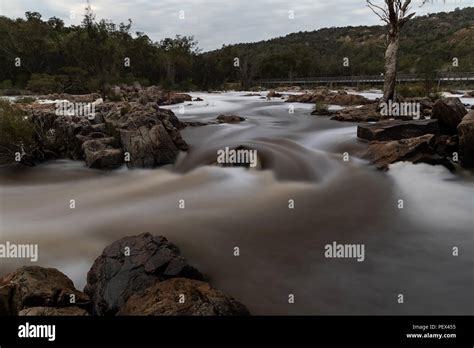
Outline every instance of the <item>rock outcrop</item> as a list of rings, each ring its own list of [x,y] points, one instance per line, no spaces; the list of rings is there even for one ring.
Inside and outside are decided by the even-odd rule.
[[[368,123],[358,125],[357,134],[358,137],[366,140],[372,141],[376,140],[380,141],[391,140],[398,140],[400,139],[418,137],[427,134],[436,134],[439,132],[437,120],[415,120],[409,121],[387,120],[388,121],[383,121],[372,124]]]
[[[181,255],[179,249],[174,245],[168,242],[166,238],[145,233],[137,236],[123,238],[106,247],[100,257],[96,259],[87,276],[87,284],[84,290],[90,297],[93,303],[93,313],[99,315],[113,315],[124,305],[130,296],[136,292],[147,288],[156,282],[176,277],[182,277],[200,280],[204,278],[202,274],[188,263]]]
[[[87,312],[90,307],[89,297],[75,288],[73,282],[66,276],[56,269],[33,266],[23,267],[7,275],[0,280],[0,315],[15,315],[33,313],[61,311],[62,312]],[[49,308],[40,310],[38,307],[44,307]]]
[[[176,316],[180,315],[191,316],[242,316],[249,315],[247,308],[233,298],[211,287],[208,283],[191,279],[179,278],[174,278],[161,282],[157,282],[146,289],[130,296],[128,300],[116,315],[143,315],[166,316]]]
[[[37,140],[42,155],[38,156],[37,161],[54,158],[68,158],[76,160],[85,160],[87,165],[92,168],[103,169],[114,169],[124,164],[130,167],[149,168],[174,163],[180,151],[187,151],[188,147],[179,132],[185,125],[179,121],[172,111],[159,108],[156,103],[148,103],[144,105],[137,102],[107,102],[97,106],[93,117],[57,115],[53,105],[39,105],[27,106],[32,114],[32,119],[38,131]]]
[[[466,167],[474,167],[474,110],[471,110],[468,114],[464,116],[461,123],[457,127],[459,139],[459,147],[461,164]]]

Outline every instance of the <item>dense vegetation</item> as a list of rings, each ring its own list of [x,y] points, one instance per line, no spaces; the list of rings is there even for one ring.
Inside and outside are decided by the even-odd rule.
[[[39,13],[27,11],[25,19],[12,19],[0,17],[0,89],[12,93],[17,89],[27,88],[36,93],[66,92],[77,93],[99,90],[105,94],[108,86],[117,83],[128,83],[138,81],[145,85],[158,84],[167,89],[204,89],[219,88],[232,83],[248,88],[255,79],[264,78],[380,74],[383,70],[385,30],[383,26],[367,26],[323,29],[310,32],[301,32],[262,42],[226,46],[216,51],[201,53],[193,37],[177,37],[154,42],[144,33],[130,33],[131,23],[117,25],[105,20],[97,21],[91,11],[87,10],[81,25],[68,27],[58,18],[43,19]],[[405,26],[402,38],[399,72],[432,74],[436,71],[474,71],[474,21],[474,7],[448,13],[439,13],[413,19]],[[459,67],[453,67],[452,61],[453,57],[459,58]],[[343,57],[349,58],[349,67],[343,67]]]

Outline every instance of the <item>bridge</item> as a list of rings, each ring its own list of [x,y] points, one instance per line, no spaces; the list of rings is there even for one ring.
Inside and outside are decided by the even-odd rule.
[[[367,76],[346,76],[324,77],[306,77],[263,79],[254,81],[254,84],[259,85],[277,85],[284,84],[288,85],[313,84],[352,84],[375,83],[384,83],[384,75],[369,75]],[[474,82],[474,72],[458,72],[452,73],[439,73],[434,77],[429,79],[440,84],[443,82],[470,82],[470,81]],[[397,82],[401,83],[404,82],[419,82],[428,80],[427,76],[420,74],[397,74]]]

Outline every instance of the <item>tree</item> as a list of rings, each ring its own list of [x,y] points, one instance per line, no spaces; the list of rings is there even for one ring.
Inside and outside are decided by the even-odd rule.
[[[384,0],[385,4],[384,7],[376,5],[372,1],[367,0],[368,7],[383,21],[388,24],[388,30],[386,43],[385,60],[385,70],[383,94],[384,101],[393,100],[395,95],[395,91],[397,70],[397,62],[400,43],[400,35],[402,27],[416,14],[414,13],[407,14],[410,10],[411,0]]]

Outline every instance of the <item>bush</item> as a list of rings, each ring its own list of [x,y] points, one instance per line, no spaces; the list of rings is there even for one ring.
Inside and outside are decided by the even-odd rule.
[[[32,74],[27,86],[27,89],[32,92],[37,93],[48,94],[56,92],[57,84],[53,76],[46,74]]]
[[[36,99],[32,97],[27,96],[16,99],[15,102],[17,104],[30,104],[36,101]]]
[[[23,155],[28,153],[33,150],[35,129],[33,122],[17,107],[5,100],[0,99],[0,164],[10,163],[15,162],[17,153]]]

